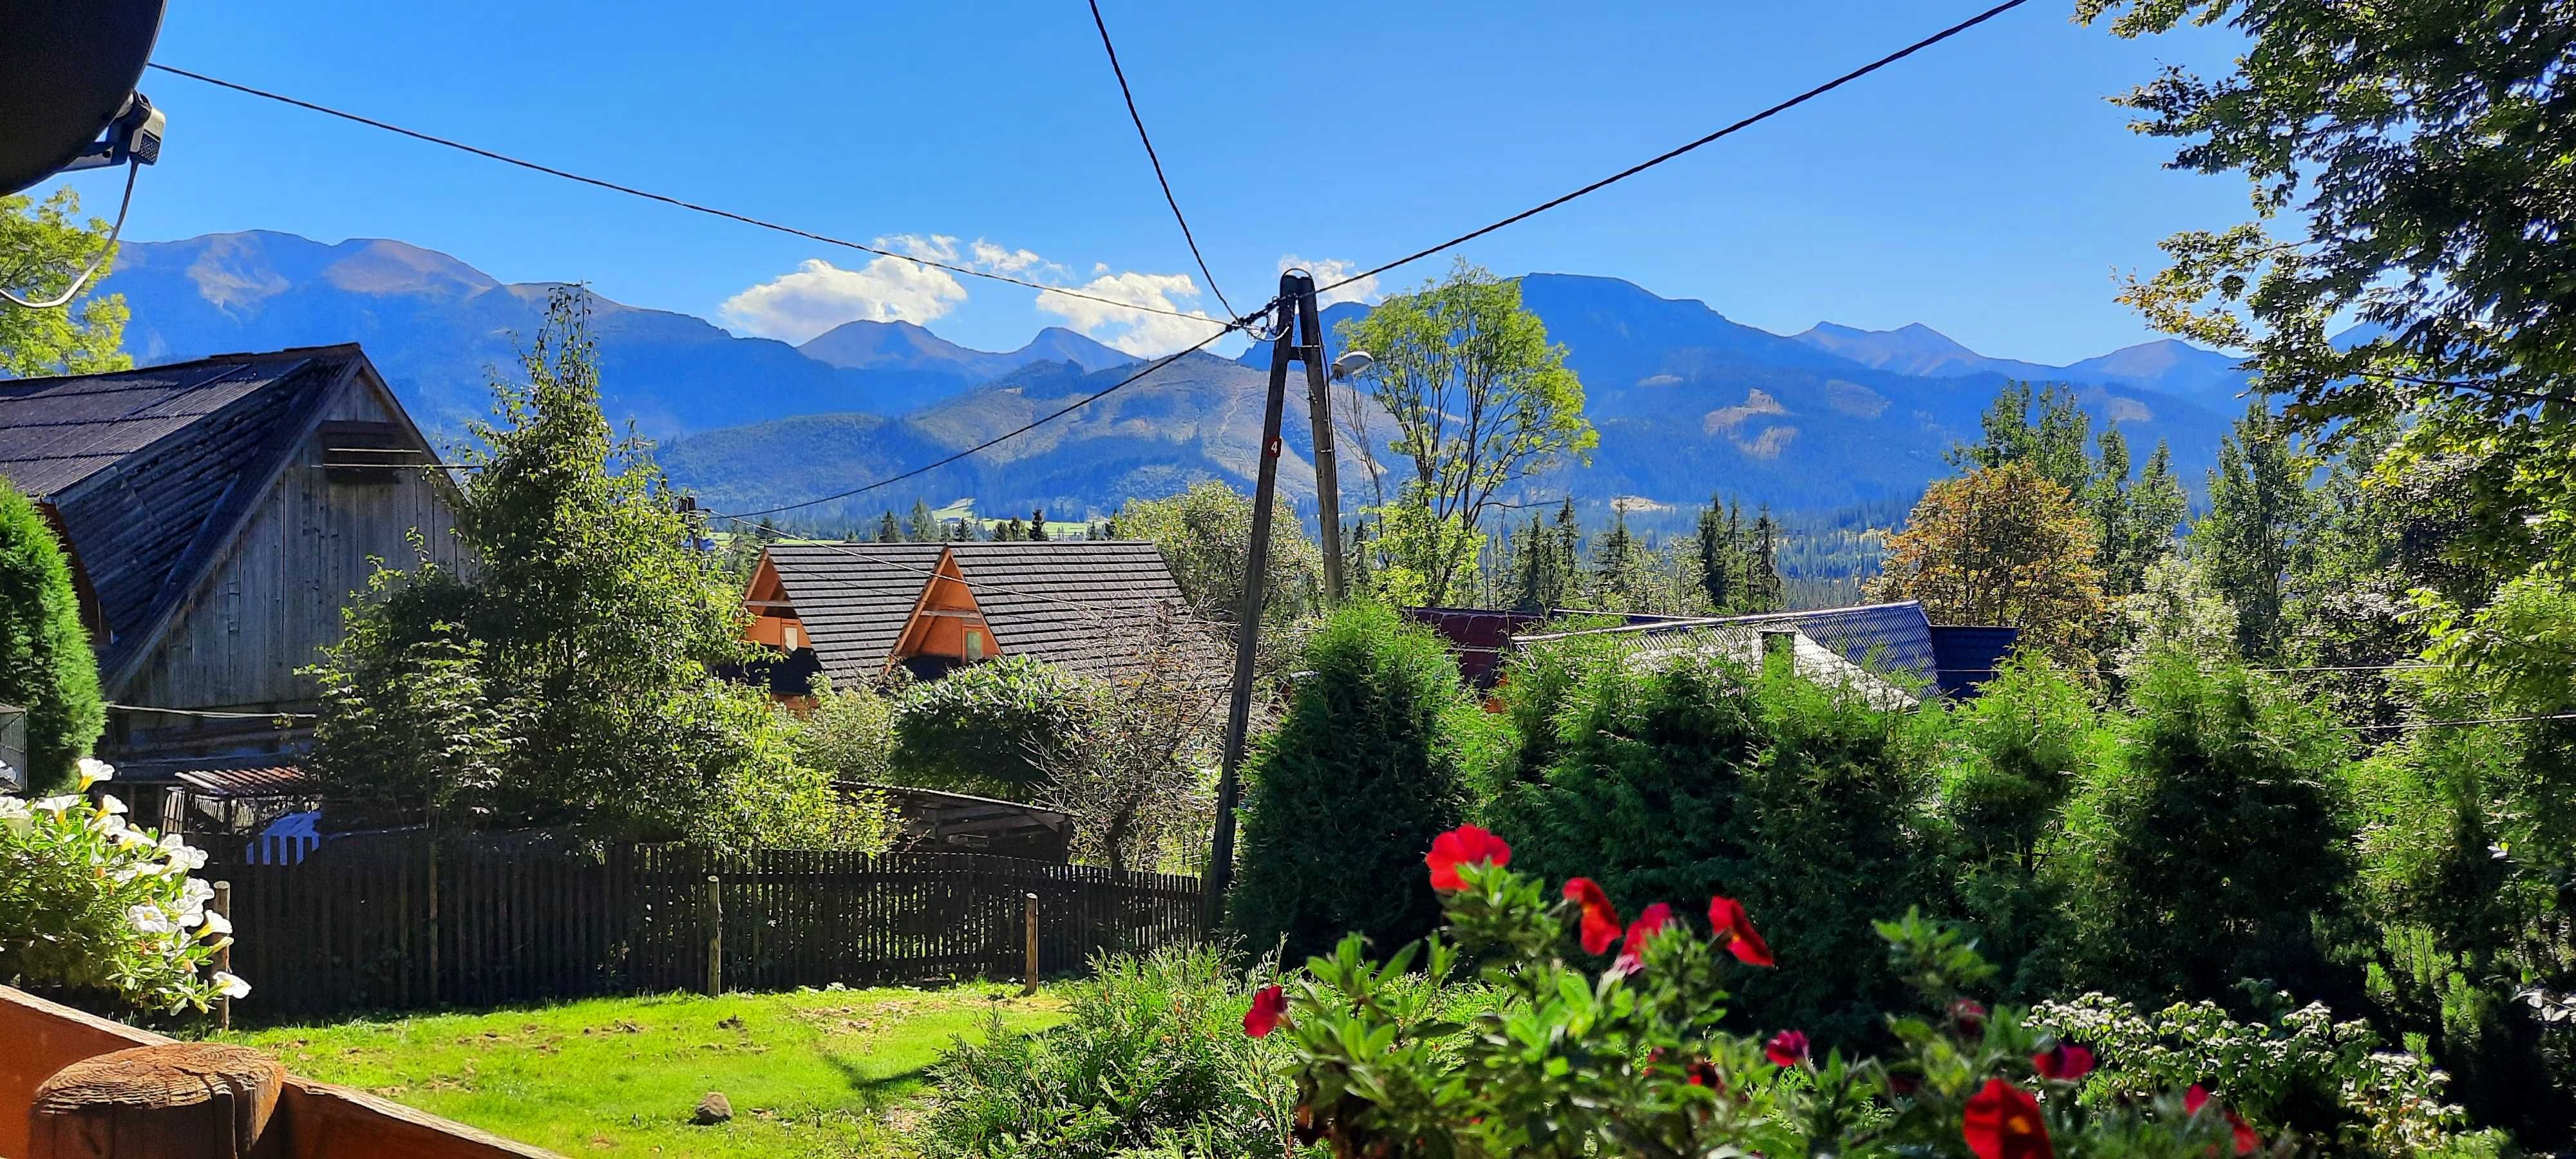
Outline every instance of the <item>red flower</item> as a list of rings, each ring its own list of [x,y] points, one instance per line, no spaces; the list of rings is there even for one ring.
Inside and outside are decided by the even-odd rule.
[[[1954,1001],[1949,1008],[1950,1016],[1955,1020],[1962,1035],[1973,1037],[1982,1037],[1988,1010],[1981,1004],[1969,999],[1962,998]]]
[[[2071,1082],[2080,1081],[2094,1069],[2096,1060],[2089,1048],[2060,1043],[2045,1051],[2032,1056],[2033,1067],[2041,1077],[2049,1080]]]
[[[1774,1064],[1783,1068],[1801,1065],[1810,1059],[1810,1043],[1808,1037],[1800,1030],[1785,1030],[1776,1035],[1765,1046],[1765,1057]]]
[[[1718,941],[1742,963],[1760,967],[1771,967],[1776,965],[1772,952],[1752,923],[1744,907],[1736,900],[1722,896],[1713,896],[1709,904],[1708,916]]]
[[[1963,1135],[1970,1149],[1981,1159],[2054,1159],[2054,1148],[2041,1116],[2036,1098],[1999,1078],[1989,1078],[1983,1087],[1964,1104]]]
[[[1284,1021],[1287,1009],[1287,1001],[1282,986],[1274,984],[1266,987],[1257,992],[1243,1022],[1245,1034],[1254,1038],[1264,1037]]]
[[[1686,1080],[1689,1085],[1698,1086],[1721,1092],[1726,1089],[1722,1078],[1713,1063],[1706,1059],[1700,1059],[1690,1064],[1686,1069]]]
[[[1600,886],[1590,879],[1578,877],[1567,881],[1563,888],[1563,896],[1581,907],[1581,941],[1586,954],[1603,954],[1619,936],[1621,929],[1619,916]]]
[[[1431,871],[1431,885],[1437,891],[1458,891],[1467,888],[1459,873],[1461,866],[1477,864],[1509,865],[1512,852],[1507,843],[1487,830],[1474,825],[1465,825],[1436,837],[1425,860]]]
[[[2230,1126],[2236,1155],[2251,1154],[2260,1144],[2259,1137],[2247,1121],[2234,1111],[2221,1107]],[[2186,1091],[2185,1108],[2188,1114],[2197,1115],[2210,1100],[2209,1092],[2201,1085],[2195,1084]]]
[[[1647,906],[1628,928],[1618,956],[1611,967],[1616,974],[1632,974],[1642,969],[1642,956],[1646,942],[1669,922],[1671,915],[1670,906],[1659,902]]]

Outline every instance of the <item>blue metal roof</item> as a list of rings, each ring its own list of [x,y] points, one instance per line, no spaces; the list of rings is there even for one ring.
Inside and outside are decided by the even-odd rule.
[[[1911,677],[1928,686],[1937,679],[1937,666],[1930,623],[1919,602],[1905,602],[1732,617],[1723,622],[1751,624],[1787,624],[1853,662],[1885,674]]]

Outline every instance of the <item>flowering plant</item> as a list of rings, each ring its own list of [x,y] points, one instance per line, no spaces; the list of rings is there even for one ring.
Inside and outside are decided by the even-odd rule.
[[[94,803],[85,795],[92,786],[114,778],[111,766],[84,758],[79,766],[79,791],[32,801],[0,795],[0,979],[112,990],[139,1009],[205,1011],[218,996],[246,996],[248,984],[226,972],[208,972],[209,961],[232,940],[227,920],[205,908],[213,889],[188,873],[204,865],[206,856],[178,838],[127,824],[123,803],[106,793]]]
[[[1740,903],[1712,897],[1705,929],[1661,902],[1646,906],[1621,935],[1613,898],[1580,877],[1557,891],[1509,868],[1509,845],[1473,826],[1441,839],[1427,859],[1444,903],[1447,929],[1373,964],[1355,935],[1260,997],[1246,1020],[1247,1033],[1292,1037],[1300,1139],[1327,1144],[1340,1159],[1630,1155],[1674,1159],[1750,1154],[1929,1155],[2041,1159],[2063,1154],[2191,1157],[2245,1155],[2265,1147],[2258,1130],[2205,1087],[2172,1087],[2096,1106],[2075,1097],[2096,1061],[2085,1045],[2042,1035],[2019,1009],[1988,1009],[1966,993],[1993,971],[1958,934],[1913,916],[1879,925],[1897,966],[1937,1014],[1888,1018],[1894,1048],[1883,1058],[1818,1052],[1799,1028],[1749,1036],[1724,1029],[1727,975],[1736,970],[1784,968]],[[1442,990],[1472,967],[1493,999],[1488,1010],[1459,1022],[1443,1019]],[[1404,982],[1418,964],[1431,985]]]

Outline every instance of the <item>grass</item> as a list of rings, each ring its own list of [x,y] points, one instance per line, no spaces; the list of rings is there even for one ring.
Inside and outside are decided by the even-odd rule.
[[[1024,999],[1005,986],[968,986],[937,990],[893,989],[807,991],[710,999],[687,995],[579,1001],[546,1007],[257,1029],[225,1037],[276,1053],[298,1075],[345,1085],[569,1156],[675,1155],[779,1159],[808,1156],[899,1156],[913,1153],[903,1134],[919,1117],[926,1070],[954,1034],[978,1036],[987,1011],[998,1008],[1013,1027],[1034,1030],[1059,1020],[1059,1002],[1047,993]],[[723,1091],[735,1114],[729,1123],[701,1127],[690,1122],[696,1104],[708,1091]]]

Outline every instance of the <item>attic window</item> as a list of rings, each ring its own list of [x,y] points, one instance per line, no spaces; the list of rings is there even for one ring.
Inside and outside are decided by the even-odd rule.
[[[428,458],[391,422],[336,421],[323,423],[318,435],[326,478],[334,483],[389,484],[396,482],[402,467],[428,466]]]

